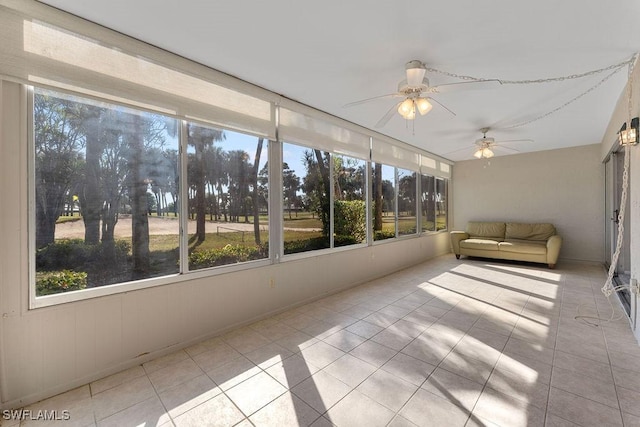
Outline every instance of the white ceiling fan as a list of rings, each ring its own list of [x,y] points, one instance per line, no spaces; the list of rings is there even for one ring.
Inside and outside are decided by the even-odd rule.
[[[489,159],[495,155],[494,151],[499,150],[503,150],[515,153],[519,152],[519,150],[503,145],[505,144],[526,142],[530,143],[534,141],[531,139],[522,139],[497,141],[492,137],[487,137],[486,135],[490,130],[489,126],[480,129],[483,135],[483,137],[476,140],[471,147],[474,151],[473,156],[478,159]],[[470,149],[470,147],[466,147],[444,154],[446,155]]]
[[[431,100],[455,116],[455,113],[430,95],[463,89],[475,89],[494,88],[502,83],[498,80],[475,80],[431,86],[429,85],[429,81],[425,76],[427,70],[425,64],[418,60],[411,60],[405,64],[406,78],[398,83],[398,90],[394,93],[361,100],[344,105],[344,107],[350,107],[381,99],[392,98],[405,98],[394,104],[376,124],[376,128],[384,127],[396,112],[406,120],[415,120],[416,112],[422,115],[427,114],[432,108]]]

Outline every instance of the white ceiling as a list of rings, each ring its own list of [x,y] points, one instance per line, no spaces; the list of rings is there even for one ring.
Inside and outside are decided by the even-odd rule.
[[[535,142],[504,144],[524,152],[599,143],[627,79],[627,66],[598,87],[558,111],[528,125],[505,129],[547,114],[595,86],[609,73],[605,72],[580,79],[545,84],[503,85],[491,90],[467,90],[434,96],[456,113],[455,117],[436,105],[429,114],[408,123],[397,114],[382,130],[373,127],[397,100],[385,99],[344,109],[346,103],[394,92],[404,75],[404,63],[415,58],[436,69],[479,78],[513,80],[548,78],[582,73],[624,61],[640,50],[640,2],[636,0],[545,0],[527,1],[499,0],[417,1],[326,0],[318,1],[274,0],[268,1],[204,0],[44,0],[44,2],[324,111],[453,160],[472,159],[474,140],[482,136],[479,129],[488,125],[493,128],[488,135],[498,140],[531,139]],[[435,73],[426,73],[432,85],[461,81]],[[512,154],[505,150],[496,150],[496,155]]]

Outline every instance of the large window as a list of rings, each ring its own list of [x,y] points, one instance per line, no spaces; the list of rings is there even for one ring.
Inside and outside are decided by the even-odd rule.
[[[299,144],[271,141],[269,136],[240,131],[241,127],[204,125],[202,121],[181,121],[173,117],[43,89],[33,89],[33,162],[32,179],[34,280],[37,297],[261,260],[277,259],[277,253],[291,254],[367,243],[367,226],[374,241],[447,229],[447,180],[406,169],[333,152],[341,147],[319,149],[310,141]],[[282,229],[274,234],[282,239],[271,242],[269,206],[281,209]],[[273,169],[268,167],[270,151],[277,155]],[[268,186],[276,178],[279,189]]]
[[[398,235],[409,235],[417,233],[417,216],[416,193],[417,184],[416,179],[417,174],[409,170],[397,168],[398,182]]]
[[[163,116],[43,90],[36,89],[33,97],[34,150],[36,295],[39,296],[177,273],[179,268],[179,226],[177,205],[179,196],[177,120]]]
[[[187,150],[189,257],[189,269],[193,270],[259,259],[268,257],[268,206],[267,201],[268,177],[267,164],[268,142],[263,138],[246,135],[236,132],[187,123],[188,146]]]
[[[288,254],[326,248],[330,248],[330,154],[321,150],[308,148],[288,143],[283,143],[283,169],[282,173],[283,187],[283,229],[284,253]]]

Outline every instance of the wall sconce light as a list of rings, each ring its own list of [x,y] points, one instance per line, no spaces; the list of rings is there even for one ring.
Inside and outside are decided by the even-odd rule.
[[[620,145],[634,145],[638,143],[639,133],[638,134],[639,124],[639,119],[640,118],[636,117],[631,120],[631,125],[627,128],[627,122],[622,126],[619,132],[619,136],[618,138]]]

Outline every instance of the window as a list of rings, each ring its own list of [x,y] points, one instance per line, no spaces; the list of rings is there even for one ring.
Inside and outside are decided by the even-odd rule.
[[[312,149],[289,143],[283,143],[283,228],[284,254],[289,254],[327,248],[330,246],[330,153],[316,149]]]
[[[416,186],[417,188],[416,178],[417,174],[409,170],[397,168],[398,180],[398,235],[409,235],[417,233],[417,218],[416,195]]]
[[[395,168],[378,162],[373,164],[372,171],[372,197],[371,195],[373,214],[373,232],[374,240],[382,240],[396,237],[395,187]]]
[[[231,131],[187,123],[188,230],[189,270],[194,270],[259,259],[268,258],[268,205],[267,201],[268,181],[267,162],[268,142],[263,138],[251,136]]]
[[[436,231],[435,189],[435,177],[428,175],[421,175],[421,215],[422,221],[421,229],[423,232],[428,231]]]
[[[448,192],[447,180],[442,178],[436,178],[435,198],[436,212],[436,230],[438,231],[447,229],[447,190]]]
[[[332,156],[333,161],[334,203],[334,247],[366,243],[367,226],[366,203],[366,161],[346,156],[336,155]]]
[[[45,90],[35,89],[33,102],[34,154],[36,295],[40,296],[178,273],[179,268],[179,228],[177,203],[179,195],[177,119]]]

